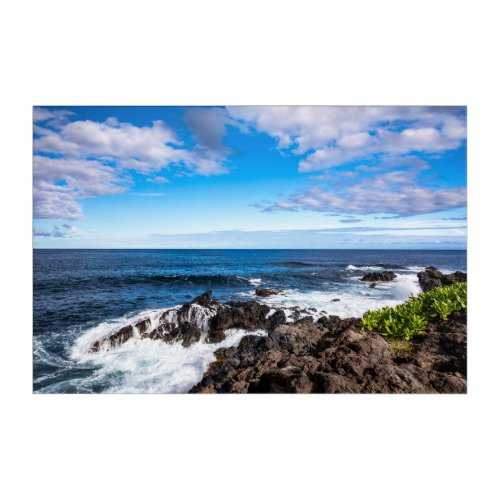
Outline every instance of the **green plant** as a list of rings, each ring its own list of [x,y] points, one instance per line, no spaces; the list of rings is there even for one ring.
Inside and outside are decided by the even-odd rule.
[[[404,303],[394,307],[385,307],[379,310],[367,312],[361,319],[361,325],[364,330],[376,330],[388,337],[410,340],[416,335],[424,332],[430,320],[437,317],[446,320],[450,313],[467,307],[467,283],[457,283],[449,286],[438,287],[417,296],[413,296]]]

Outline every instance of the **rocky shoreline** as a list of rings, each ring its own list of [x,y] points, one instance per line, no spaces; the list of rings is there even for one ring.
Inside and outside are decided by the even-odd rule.
[[[360,327],[360,319],[321,315],[315,320],[311,314],[317,310],[294,308],[273,308],[257,301],[233,301],[222,304],[213,299],[211,291],[207,292],[181,307],[166,310],[157,320],[139,320],[94,343],[89,350],[94,352],[113,348],[133,338],[147,338],[169,342],[179,342],[186,348],[196,342],[218,343],[224,340],[227,329],[238,328],[249,331],[237,347],[221,348],[214,352],[216,360],[212,362],[199,382],[191,389],[190,393],[465,393],[467,389],[466,351],[467,337],[466,310],[454,311],[446,321],[436,319],[429,323],[425,333],[402,345],[374,332],[363,331]],[[423,291],[436,287],[466,280],[466,274],[460,272],[444,275],[431,266],[417,275]],[[385,271],[379,276],[372,272],[361,280],[370,282],[390,280],[394,278]],[[256,295],[263,297],[283,292],[261,288]],[[251,334],[255,330],[266,331],[266,336]]]

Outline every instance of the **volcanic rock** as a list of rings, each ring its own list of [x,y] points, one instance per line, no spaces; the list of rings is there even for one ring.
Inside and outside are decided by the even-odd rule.
[[[293,324],[280,325],[267,337],[245,336],[237,348],[233,347],[216,351],[216,361],[210,365],[202,380],[190,392],[210,392],[308,393],[315,392],[349,393],[466,393],[466,310],[451,313],[447,321],[435,320],[430,323],[425,334],[418,337],[411,342],[411,351],[403,355],[394,350],[385,338],[375,333],[362,331],[356,318],[341,319],[334,316],[321,318],[316,324],[308,318]]]
[[[200,329],[195,325],[191,323],[187,322],[183,322],[173,330],[168,338],[165,338],[166,341],[171,342],[178,340],[182,340],[182,346],[187,347],[200,340],[201,334]]]
[[[132,325],[127,325],[108,337],[100,340],[93,343],[90,349],[90,352],[95,352],[106,349],[116,347],[122,344],[128,340],[133,337],[133,329]]]
[[[282,294],[284,292],[281,290],[275,290],[267,288],[256,288],[255,291],[256,296],[263,297],[263,298],[268,297],[272,295]]]
[[[381,272],[374,272],[368,273],[361,278],[361,281],[368,281],[372,282],[381,281],[391,281],[395,279],[396,278],[396,274],[394,272],[390,271],[385,271]]]
[[[213,302],[217,303],[212,298],[212,291],[210,290],[206,292],[205,292],[191,301],[190,304],[197,304],[204,307],[210,306]]]
[[[467,274],[460,271],[445,275],[436,268],[431,266],[417,274],[420,286],[424,292],[439,286],[445,286],[461,282],[467,282]]]
[[[285,314],[283,310],[277,310],[277,311],[267,318],[266,325],[266,330],[270,332],[275,331],[276,327],[287,322],[287,319]]]

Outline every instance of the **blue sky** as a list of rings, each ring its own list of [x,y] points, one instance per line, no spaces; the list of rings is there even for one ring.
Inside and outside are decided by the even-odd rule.
[[[34,155],[33,176],[34,246],[43,248],[466,248],[466,109],[458,107],[246,106],[242,107],[38,107],[34,109]]]

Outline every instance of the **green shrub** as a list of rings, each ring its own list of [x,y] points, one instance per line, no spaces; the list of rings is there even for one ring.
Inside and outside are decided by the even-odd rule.
[[[449,286],[438,287],[417,296],[413,296],[404,303],[394,307],[385,307],[379,310],[369,311],[361,318],[361,325],[364,330],[376,330],[385,336],[409,340],[425,330],[429,321],[438,316],[445,320],[452,311],[463,309],[467,307],[467,283],[457,283]]]

